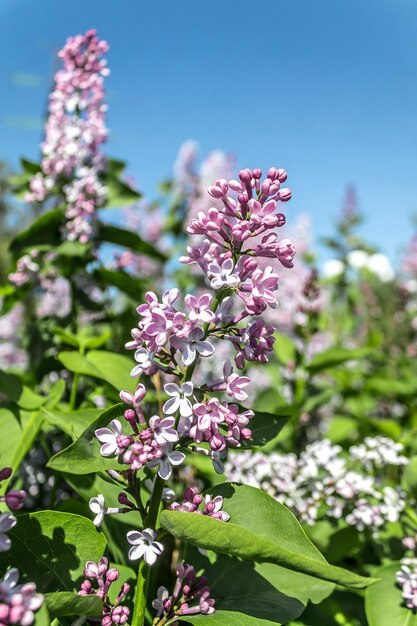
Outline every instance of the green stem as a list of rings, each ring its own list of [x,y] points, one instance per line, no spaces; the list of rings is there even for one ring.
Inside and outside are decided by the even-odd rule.
[[[149,582],[148,567],[144,560],[141,560],[139,564],[135,594],[134,605],[134,611],[132,619],[131,626],[143,626],[144,624],[146,608],[146,602]]]
[[[131,626],[143,626],[145,617],[147,596],[149,580],[149,568],[143,560],[139,564],[134,603],[134,611]],[[144,527],[154,529],[156,528],[159,510],[162,498],[163,489],[165,481],[157,474],[147,516],[144,522]]]

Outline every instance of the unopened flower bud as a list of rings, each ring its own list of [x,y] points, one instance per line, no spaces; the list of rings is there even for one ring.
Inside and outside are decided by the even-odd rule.
[[[262,176],[262,170],[258,168],[254,168],[256,169],[252,170],[252,174],[255,179],[260,179]]]
[[[120,576],[119,571],[115,568],[111,568],[107,571],[106,576],[106,580],[110,581],[108,582],[112,582],[116,581],[119,577]]]
[[[0,481],[2,481],[8,479],[12,474],[12,470],[10,467],[6,467],[1,470],[0,471]]]
[[[250,170],[248,169],[244,169],[239,172],[239,177],[242,182],[246,183],[250,183],[252,179],[252,174]]]
[[[5,495],[5,501],[8,507],[12,510],[17,510],[22,508],[27,495],[24,490],[12,490]]]
[[[290,200],[292,196],[292,193],[290,189],[288,188],[284,188],[279,191],[279,197],[281,201],[285,202]]]
[[[268,169],[267,176],[269,178],[272,180],[276,180],[274,179],[277,178],[278,174],[278,170],[274,167],[272,167]]]
[[[277,171],[278,176],[277,176],[280,183],[282,183],[286,181],[287,179],[287,173],[285,169],[278,169],[278,173]]]

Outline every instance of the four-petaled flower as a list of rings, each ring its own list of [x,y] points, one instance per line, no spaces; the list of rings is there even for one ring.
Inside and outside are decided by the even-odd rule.
[[[181,351],[183,364],[187,366],[191,365],[194,361],[198,352],[201,356],[206,357],[211,356],[215,351],[214,347],[210,342],[203,340],[204,334],[203,328],[196,327],[190,332],[188,336],[180,337],[173,337],[171,341],[172,345]]]
[[[135,530],[127,532],[127,540],[133,547],[129,549],[129,560],[138,560],[143,558],[148,565],[153,565],[162,553],[164,549],[163,545],[159,542],[155,541],[157,534],[154,530],[147,528],[140,532]]]
[[[172,414],[179,410],[181,417],[188,417],[192,415],[192,404],[188,398],[193,395],[193,382],[186,382],[181,384],[181,387],[174,383],[168,383],[164,385],[164,391],[172,398],[166,401],[163,407],[163,412],[166,414]]]
[[[167,480],[171,477],[172,473],[172,466],[177,466],[183,463],[185,459],[185,454],[179,451],[172,451],[172,445],[168,444],[163,449],[162,456],[154,459],[148,462],[148,467],[155,468],[153,467],[158,467],[158,474],[162,479]]]
[[[149,427],[153,432],[155,441],[161,446],[178,441],[179,436],[177,431],[173,427],[175,424],[175,419],[168,417],[162,419],[158,416],[152,416],[149,421]]]
[[[250,384],[250,378],[246,376],[241,376],[236,373],[234,373],[231,361],[229,359],[224,362],[223,371],[223,379],[216,380],[212,385],[212,390],[224,390],[230,396],[234,396],[237,400],[242,401],[246,400],[248,398],[248,394],[242,390]]]
[[[208,268],[211,279],[210,284],[212,288],[217,289],[224,287],[236,287],[240,284],[240,279],[237,273],[233,273],[234,266],[233,265],[233,259],[227,258],[222,262],[221,266],[215,262],[209,264]]]
[[[130,375],[133,377],[139,377],[142,373],[147,372],[154,366],[153,359],[153,354],[144,348],[139,348],[135,351],[134,358],[138,364],[132,370]]]
[[[95,431],[95,435],[99,442],[103,444],[100,449],[100,454],[105,457],[121,454],[125,449],[125,447],[121,447],[120,444],[119,438],[122,434],[122,425],[120,421],[115,419],[110,422],[110,428],[100,428]]]
[[[195,296],[189,294],[185,296],[184,301],[189,310],[188,318],[192,321],[200,321],[206,323],[210,323],[215,319],[215,315],[210,309],[212,302],[212,296],[209,294],[203,294],[198,298]]]

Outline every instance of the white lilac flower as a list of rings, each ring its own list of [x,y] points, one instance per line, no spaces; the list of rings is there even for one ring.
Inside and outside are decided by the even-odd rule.
[[[334,278],[342,274],[345,268],[345,266],[343,262],[337,259],[330,259],[324,263],[323,268],[323,275],[328,278]]]
[[[103,444],[100,449],[100,454],[105,457],[121,454],[124,450],[124,448],[119,446],[118,441],[119,436],[122,435],[122,425],[120,421],[115,419],[110,422],[110,428],[100,428],[95,431],[95,435],[99,442]]]
[[[141,531],[129,531],[127,534],[127,540],[133,547],[129,549],[129,560],[138,560],[143,558],[148,565],[153,565],[162,553],[164,549],[163,545],[159,542],[155,540],[158,534],[153,530],[148,528]]]
[[[99,494],[89,500],[89,508],[96,516],[93,521],[94,525],[99,526],[101,525],[106,514],[116,514],[124,512],[123,508],[117,507],[105,507],[105,499],[103,494]]]
[[[153,354],[144,348],[139,348],[135,351],[134,358],[138,364],[131,371],[131,377],[137,377],[146,371],[150,369],[153,365]]]
[[[164,403],[163,412],[166,414],[172,414],[179,410],[181,417],[190,417],[193,413],[191,401],[188,398],[193,395],[193,382],[186,382],[181,384],[181,387],[174,383],[168,383],[164,385],[164,389],[167,395],[172,397]]]
[[[177,431],[173,427],[175,424],[175,418],[167,417],[162,419],[158,416],[152,416],[149,421],[149,426],[154,434],[154,438],[158,445],[163,446],[169,443],[173,443],[177,441],[179,437]]]
[[[234,266],[233,265],[233,259],[227,258],[222,262],[221,266],[215,262],[209,264],[208,268],[211,280],[210,284],[213,289],[219,289],[223,287],[236,287],[240,284],[240,279],[237,273],[233,273]]]
[[[162,479],[167,480],[171,477],[172,473],[172,466],[177,466],[182,464],[185,459],[185,454],[179,451],[172,451],[172,445],[168,444],[163,448],[162,456],[154,459],[148,462],[148,466],[152,468],[158,467],[158,474]]]
[[[10,531],[15,525],[17,521],[15,517],[9,512],[5,512],[0,514],[0,552],[3,552],[9,550],[11,546],[11,541],[6,533]]]
[[[361,269],[367,265],[369,259],[369,255],[366,251],[357,249],[352,251],[347,254],[347,258],[348,264],[352,267],[356,269]]]
[[[367,263],[366,267],[374,274],[383,282],[389,282],[393,280],[395,276],[395,272],[392,266],[390,259],[386,255],[379,253],[375,253],[370,256]]]

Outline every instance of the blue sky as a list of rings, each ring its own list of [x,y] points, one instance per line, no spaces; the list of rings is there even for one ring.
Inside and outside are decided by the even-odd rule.
[[[294,196],[287,213],[310,213],[316,234],[328,234],[340,208],[346,184],[355,184],[366,221],[362,233],[394,258],[412,234],[411,215],[417,213],[417,0],[216,0],[70,0],[0,0],[0,48],[3,78],[0,105],[1,156],[17,167],[19,155],[37,159],[43,111],[56,64],[55,55],[67,37],[93,27],[110,43],[108,91],[110,139],[107,153],[129,161],[129,171],[151,197],[159,180],[169,175],[178,147],[187,138],[198,140],[203,154],[218,148],[236,154],[238,167],[286,167]]]

